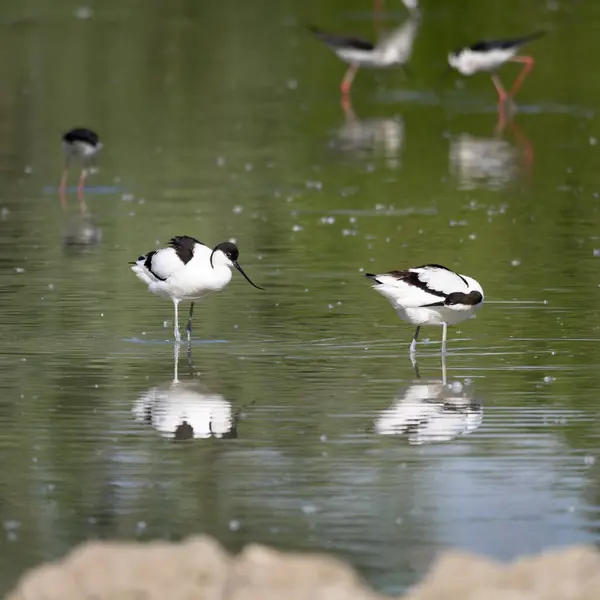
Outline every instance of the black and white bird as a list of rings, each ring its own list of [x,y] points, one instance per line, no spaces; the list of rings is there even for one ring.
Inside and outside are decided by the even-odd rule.
[[[525,56],[517,55],[522,46],[530,41],[542,36],[546,33],[541,31],[527,36],[507,40],[481,41],[470,46],[459,49],[448,54],[448,61],[449,65],[463,75],[468,76],[481,72],[491,73],[492,79],[498,93],[500,104],[508,98],[514,96],[533,67],[535,62],[532,56]],[[513,62],[524,63],[524,67],[507,94],[496,72],[502,65],[509,61]]]
[[[400,26],[388,32],[375,44],[363,38],[325,32],[311,25],[308,29],[320,40],[330,47],[339,58],[350,65],[344,76],[340,85],[341,92],[345,97],[349,94],[356,73],[359,67],[374,68],[386,68],[396,66],[405,67],[410,60],[419,25],[419,14],[416,12]]]
[[[81,163],[81,171],[78,186],[78,194],[81,200],[83,194],[84,184],[90,168],[94,163],[97,156],[103,146],[97,133],[87,128],[74,128],[65,133],[62,137],[62,142],[65,160],[64,166],[59,189],[61,196],[65,196],[69,167],[72,159],[78,159]]]
[[[149,291],[159,296],[173,300],[175,314],[174,335],[176,342],[181,340],[178,319],[178,306],[181,301],[191,300],[187,328],[188,342],[191,337],[191,324],[195,299],[199,299],[212,292],[218,292],[225,288],[232,278],[231,267],[236,268],[253,287],[263,289],[253,283],[238,263],[239,251],[233,242],[221,242],[212,249],[191,236],[176,236],[170,240],[169,247],[151,251],[139,257],[136,261],[131,263],[131,268],[138,278],[148,285]]]
[[[447,326],[456,324],[469,318],[482,306],[484,299],[483,290],[479,283],[471,277],[459,274],[439,264],[428,264],[422,266],[379,274],[366,273],[366,276],[374,282],[373,288],[387,298],[393,305],[401,319],[417,326],[410,348],[410,355],[414,355],[421,325],[438,325],[443,327],[442,344],[442,354],[446,351]]]

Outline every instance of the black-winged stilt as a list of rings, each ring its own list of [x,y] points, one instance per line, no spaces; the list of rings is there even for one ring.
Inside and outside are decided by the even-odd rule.
[[[178,306],[181,301],[191,300],[187,328],[188,342],[191,337],[191,324],[194,305],[194,301],[212,292],[222,291],[228,284],[232,278],[231,267],[236,268],[252,286],[258,289],[263,289],[253,283],[238,263],[239,251],[233,242],[221,242],[212,249],[191,236],[176,236],[170,240],[169,247],[151,251],[139,257],[136,262],[131,262],[131,268],[138,278],[148,285],[149,291],[159,296],[173,300],[175,314],[174,335],[176,342],[181,340],[178,319]]]
[[[499,104],[503,103],[508,97],[514,96],[533,67],[535,62],[532,56],[516,55],[522,46],[530,41],[542,36],[546,33],[542,31],[526,36],[507,40],[487,41],[480,41],[470,46],[459,49],[448,54],[448,62],[450,67],[454,68],[463,75],[468,76],[481,72],[491,73],[492,80],[499,96]],[[524,63],[524,67],[508,93],[504,89],[496,72],[502,65],[509,61],[514,62]]]
[[[88,170],[93,164],[97,155],[104,145],[100,141],[97,133],[87,128],[74,128],[65,133],[62,137],[62,141],[65,160],[59,191],[61,198],[65,196],[68,176],[68,171],[70,163],[73,158],[80,160],[82,166],[78,186],[78,195],[81,202],[83,199],[83,192],[85,180],[88,174]]]
[[[340,85],[341,92],[345,97],[349,94],[354,78],[359,67],[372,68],[386,68],[395,66],[406,67],[412,55],[413,45],[417,34],[419,23],[419,17],[417,13],[408,19],[400,26],[388,32],[375,44],[365,39],[358,37],[328,33],[310,25],[309,30],[320,40],[330,47],[339,58],[350,65],[344,76]]]
[[[387,298],[393,305],[401,319],[417,326],[410,348],[410,356],[414,356],[421,325],[439,325],[443,326],[442,345],[442,353],[446,352],[447,325],[454,325],[471,317],[482,306],[484,299],[482,288],[477,281],[465,275],[461,275],[441,265],[435,264],[428,264],[422,266],[379,274],[368,273],[364,275],[374,282],[373,288]]]

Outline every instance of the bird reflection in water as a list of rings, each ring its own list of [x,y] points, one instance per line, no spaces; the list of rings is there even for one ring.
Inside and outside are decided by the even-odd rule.
[[[218,438],[237,438],[236,417],[229,402],[221,395],[212,393],[200,382],[192,378],[183,381],[179,379],[178,367],[180,344],[174,344],[174,372],[172,381],[152,388],[145,392],[135,401],[132,412],[136,421],[149,424],[165,438],[179,440]],[[188,363],[191,369],[191,351],[188,345]]]
[[[369,153],[384,157],[388,168],[395,170],[401,166],[401,157],[404,144],[404,121],[400,115],[387,118],[370,118],[362,120],[355,115],[349,96],[343,96],[341,102],[345,120],[343,125],[337,131],[337,138],[332,144],[334,148],[342,152],[355,155],[360,157]]]
[[[477,188],[500,189],[505,187],[511,182],[521,178],[530,179],[534,158],[534,150],[531,141],[514,121],[514,105],[504,103],[498,106],[498,120],[492,137],[477,137],[467,133],[463,133],[453,137],[450,143],[449,158],[451,175],[458,180],[458,187],[462,190],[472,190]],[[513,139],[512,143],[503,136],[508,129]]]
[[[79,196],[79,211],[74,213],[69,213],[66,196],[61,195],[61,203],[64,215],[64,223],[62,239],[64,246],[71,248],[84,248],[97,245],[102,240],[102,229],[96,225],[86,205],[83,190]]]
[[[383,435],[406,435],[410,444],[418,445],[436,442],[446,442],[471,433],[480,426],[483,418],[483,410],[482,405],[474,401],[471,386],[457,381],[447,383],[445,360],[442,356],[442,379],[420,379],[417,363],[413,362],[417,379],[405,389],[401,390],[392,406],[380,412],[374,423],[373,432]]]

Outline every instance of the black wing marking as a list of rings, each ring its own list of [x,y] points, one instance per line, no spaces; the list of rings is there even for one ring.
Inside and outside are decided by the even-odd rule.
[[[162,281],[166,281],[166,278],[161,277],[155,273],[152,269],[152,260],[157,251],[155,250],[148,253],[145,258],[144,267],[155,277],[159,280]],[[142,258],[144,257],[140,257],[140,259]]]
[[[63,134],[63,141],[68,143],[81,142],[89,144],[93,146],[97,146],[99,142],[99,138],[98,134],[91,130],[86,128],[75,128]]]
[[[446,299],[447,294],[429,287],[426,282],[422,281],[419,277],[419,273],[407,270],[402,271],[397,270],[387,273],[387,274],[397,279],[422,290],[432,295]],[[444,267],[440,267],[446,270],[450,270]],[[427,265],[431,267],[435,265]]]
[[[340,49],[346,49],[344,48],[371,51],[369,50],[374,50],[374,44],[366,39],[358,37],[342,35],[325,32],[313,26],[309,26],[308,29],[319,39],[333,48]]]
[[[477,52],[484,52],[499,49],[510,49],[519,47],[532,40],[543,36],[547,32],[540,31],[533,34],[519,38],[515,38],[506,40],[486,40],[477,42],[468,48],[471,50]]]
[[[431,264],[422,265],[418,267],[415,267],[415,269],[430,268],[435,268],[444,270],[454,274],[455,275],[461,279],[468,288],[468,283],[464,278],[464,277],[452,270],[442,265],[434,263],[429,263]]]
[[[205,245],[201,242],[193,237],[183,235],[185,236],[175,236],[170,240],[168,245],[175,250],[176,254],[183,264],[187,264],[192,258],[195,244]]]

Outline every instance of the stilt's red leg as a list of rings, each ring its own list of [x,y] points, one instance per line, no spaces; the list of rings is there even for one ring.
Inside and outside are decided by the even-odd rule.
[[[532,166],[534,159],[534,149],[530,140],[514,122],[511,122],[511,129],[519,146],[523,149],[523,164],[525,173],[528,178],[531,174]]]
[[[347,71],[341,83],[340,88],[343,95],[349,95],[350,91],[356,72],[358,69],[357,65],[353,64]]]
[[[61,202],[63,209],[67,208],[66,207],[66,187],[68,175],[68,170],[66,167],[63,171],[60,182],[59,190],[59,194]]]
[[[492,80],[497,91],[499,97],[498,104],[500,105],[504,103],[508,96],[499,78],[496,74],[492,74]]]
[[[80,205],[82,211],[85,211],[84,190],[85,180],[87,173],[86,168],[82,168],[77,190],[78,192],[78,198]]]
[[[505,106],[506,108],[505,102],[501,101],[498,105],[498,120],[495,131],[496,135],[501,135],[506,127],[506,117]]]
[[[381,25],[382,13],[384,3],[383,0],[374,0],[373,5],[373,22],[376,36],[380,38],[382,33],[381,29]]]
[[[524,67],[518,77],[515,81],[510,91],[509,90],[509,95],[512,96],[516,93],[521,86],[524,80],[528,74],[532,69],[535,63],[533,57],[529,56],[516,56],[510,59],[513,63],[514,62],[524,63]]]
[[[341,100],[341,105],[346,118],[349,120],[354,120],[355,116],[353,110],[350,97],[349,95],[342,95]]]

